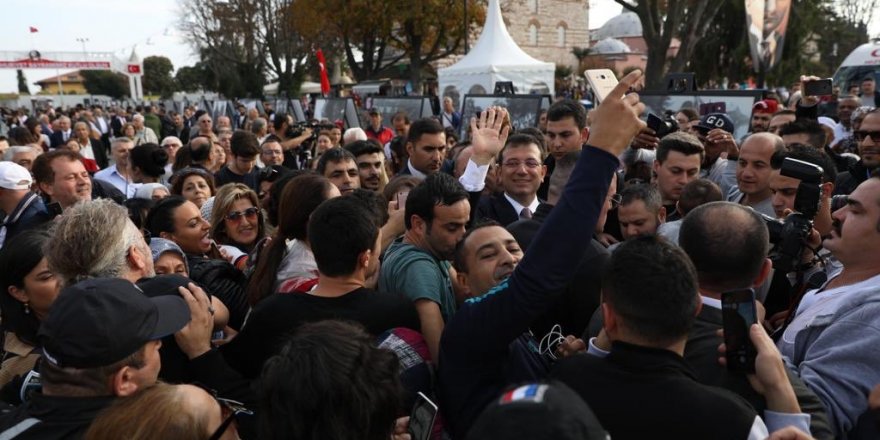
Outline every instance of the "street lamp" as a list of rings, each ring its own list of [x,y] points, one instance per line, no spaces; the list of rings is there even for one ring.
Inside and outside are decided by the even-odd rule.
[[[80,44],[81,42],[83,55],[86,56],[87,53],[86,48],[86,43],[90,41],[89,38],[81,37],[78,38],[76,38],[77,43],[78,41]]]

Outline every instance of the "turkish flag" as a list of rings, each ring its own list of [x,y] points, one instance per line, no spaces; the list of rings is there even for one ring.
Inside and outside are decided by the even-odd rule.
[[[321,89],[322,95],[326,96],[330,91],[330,84],[327,71],[325,59],[322,50],[318,49],[316,53],[317,58],[320,71],[321,81]]]
[[[38,31],[39,30],[35,27],[31,26],[29,28],[30,33],[37,33]]]

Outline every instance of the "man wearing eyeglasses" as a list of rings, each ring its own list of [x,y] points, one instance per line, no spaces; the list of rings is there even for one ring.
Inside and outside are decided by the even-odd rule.
[[[846,171],[839,174],[836,180],[834,194],[850,194],[859,185],[869,177],[871,173],[880,167],[880,110],[876,109],[866,114],[859,129],[852,134],[857,143],[860,160]]]
[[[474,221],[479,222],[487,219],[494,220],[504,227],[518,220],[531,218],[538,209],[542,202],[538,199],[537,192],[546,174],[546,167],[543,163],[543,152],[538,142],[531,135],[518,134],[510,136],[500,156],[502,192],[483,197],[477,206]]]

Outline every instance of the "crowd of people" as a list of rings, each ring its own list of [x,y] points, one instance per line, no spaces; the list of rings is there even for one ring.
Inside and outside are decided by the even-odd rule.
[[[860,82],[862,94],[825,98],[795,94],[785,103],[772,93],[755,103],[748,136],[737,140],[730,116],[684,108],[670,113],[678,125],[662,135],[647,127],[635,87],[642,73],[636,71],[624,77],[604,102],[589,112],[575,100],[557,99],[533,127],[512,127],[505,108],[491,107],[465,122],[446,98],[439,116],[415,120],[397,112],[387,128],[379,111],[369,110],[363,130],[321,120],[307,129],[268,106],[240,110],[235,119],[188,107],[180,114],[150,105],[129,109],[98,106],[11,112],[8,135],[0,139],[0,324],[4,334],[0,376],[0,439],[370,439],[603,438],[880,439],[880,112],[873,79]],[[759,319],[744,331],[756,353],[746,372],[728,368],[722,310],[727,292],[750,291]],[[787,171],[792,162],[817,170],[816,179]],[[438,409],[425,417],[425,399]],[[463,123],[469,136],[456,139]]]

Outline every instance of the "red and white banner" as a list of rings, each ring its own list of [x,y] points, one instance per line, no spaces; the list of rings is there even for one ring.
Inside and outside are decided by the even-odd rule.
[[[22,59],[13,61],[0,61],[0,68],[31,69],[80,69],[103,70],[111,70],[111,63],[108,61],[59,61],[43,59]]]

